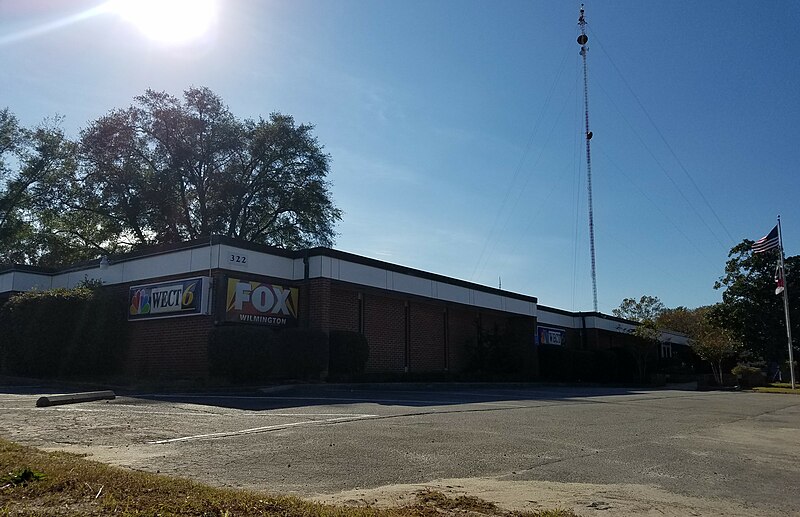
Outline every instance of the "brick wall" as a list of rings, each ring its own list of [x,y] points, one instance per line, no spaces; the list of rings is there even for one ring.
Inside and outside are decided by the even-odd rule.
[[[370,347],[370,354],[366,368],[366,372],[404,372],[406,365],[406,332],[405,315],[406,305],[404,300],[370,293],[363,296],[364,310],[364,332]]]
[[[466,308],[454,307],[448,308],[448,362],[449,370],[456,372],[466,369],[468,356],[467,349],[467,342],[475,343],[477,336],[477,323],[479,315],[478,311]]]
[[[129,322],[129,343],[126,364],[126,374],[134,378],[191,379],[206,378],[208,374],[208,345],[210,332],[213,327],[213,317],[204,315],[136,321]]]
[[[359,293],[354,290],[347,290],[339,288],[332,288],[330,291],[330,329],[357,332],[359,331]]]
[[[409,371],[418,372],[444,371],[446,366],[445,356],[444,305],[432,305],[420,303],[412,303],[409,307],[410,326],[409,363]]]
[[[300,287],[300,324],[310,328],[321,329],[327,332],[331,327],[331,308],[332,310],[331,284],[330,279],[320,279],[306,280]]]
[[[309,279],[300,284],[299,325],[326,331],[332,330],[363,331],[370,346],[370,355],[366,368],[366,372],[379,373],[463,371],[467,364],[467,342],[476,340],[478,322],[487,331],[508,329],[513,316],[491,311],[484,311],[442,302],[428,302],[423,299],[335,282],[328,279]],[[195,379],[208,377],[208,340],[214,325],[214,316],[201,315],[129,322],[129,341],[126,373],[135,378]],[[223,272],[216,272],[216,301],[217,315],[224,309]],[[529,322],[531,335],[536,321],[532,318],[522,318],[526,329]],[[115,286],[121,296],[127,297],[128,285]]]

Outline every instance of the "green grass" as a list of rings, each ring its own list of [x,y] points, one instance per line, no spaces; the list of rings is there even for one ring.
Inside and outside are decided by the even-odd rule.
[[[753,391],[761,393],[769,393],[792,394],[800,394],[800,386],[796,385],[798,389],[792,390],[791,387],[791,383],[781,382],[777,382],[775,383],[771,383],[767,386],[763,387],[756,387],[752,388]]]
[[[246,516],[303,517],[429,517],[477,515],[504,517],[578,517],[572,511],[559,509],[530,512],[507,512],[486,501],[468,496],[451,498],[434,491],[421,491],[413,504],[401,508],[383,509],[372,507],[334,506],[308,502],[294,497],[274,496],[252,491],[216,488],[183,479],[119,468],[88,460],[78,455],[62,452],[46,452],[0,439],[0,511],[0,516],[34,515],[41,516],[99,516],[113,514],[123,516],[214,516],[223,517]]]

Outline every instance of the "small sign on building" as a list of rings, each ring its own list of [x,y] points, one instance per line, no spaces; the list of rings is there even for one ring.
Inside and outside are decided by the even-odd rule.
[[[542,326],[537,326],[537,338],[538,344],[545,345],[556,345],[561,346],[565,344],[566,340],[566,333],[564,329]]]
[[[132,321],[137,320],[198,315],[206,313],[207,301],[208,277],[197,277],[130,287],[128,305],[128,319]]]

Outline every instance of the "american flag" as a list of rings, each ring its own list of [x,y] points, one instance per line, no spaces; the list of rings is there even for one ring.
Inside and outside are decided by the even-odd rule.
[[[778,226],[776,225],[767,235],[758,240],[753,243],[752,248],[753,253],[762,253],[779,247],[779,239]]]

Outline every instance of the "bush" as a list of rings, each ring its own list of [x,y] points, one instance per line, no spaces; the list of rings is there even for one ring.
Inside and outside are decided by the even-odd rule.
[[[738,363],[730,372],[738,377],[742,376],[751,375],[761,374],[763,370],[759,367]]]
[[[471,339],[466,342],[467,360],[466,372],[492,378],[498,375],[505,376],[518,376],[524,373],[528,362],[525,355],[526,345],[520,336],[509,331],[501,331],[496,327],[490,332],[480,330],[477,340]]]
[[[266,327],[236,325],[215,327],[210,335],[209,350],[209,368],[212,376],[225,378],[233,383],[246,383],[267,380],[275,369],[275,345],[276,339],[273,331]]]
[[[554,345],[538,345],[538,350],[540,378],[551,381],[574,382],[580,381],[587,382],[631,382],[636,371],[636,361],[630,351],[624,348],[617,348],[597,350],[586,350],[572,349]]]
[[[281,331],[277,334],[277,342],[275,362],[276,370],[276,376],[295,379],[318,379],[322,377],[328,366],[328,336],[321,330],[302,328],[289,328]]]
[[[730,372],[738,378],[740,386],[747,387],[765,386],[767,383],[767,378],[762,368],[753,364],[748,364],[738,363]]]
[[[97,286],[84,286],[76,288],[26,292],[13,296],[0,310],[0,333],[3,337],[0,353],[4,359],[3,370],[9,374],[47,378],[52,377],[89,377],[96,378],[101,375],[115,374],[121,370],[124,359],[126,342],[125,305],[124,300]]]
[[[369,346],[365,336],[356,332],[332,330],[329,335],[329,373],[333,376],[340,376],[351,377],[363,373],[369,356]]]
[[[210,372],[212,376],[223,378],[233,383],[261,382],[280,379],[319,379],[328,365],[328,339],[323,331],[300,328],[292,328],[275,331],[267,327],[230,325],[217,327],[212,331],[209,344],[209,354]]]

